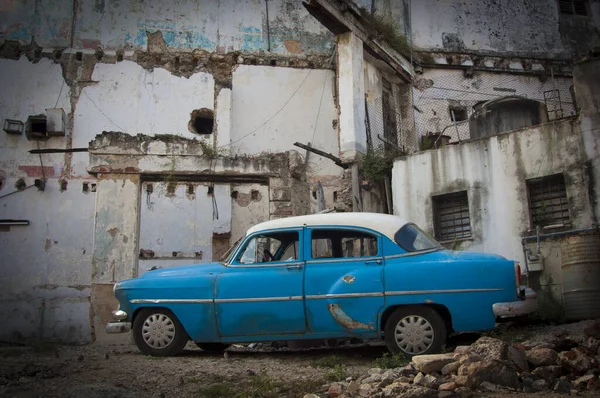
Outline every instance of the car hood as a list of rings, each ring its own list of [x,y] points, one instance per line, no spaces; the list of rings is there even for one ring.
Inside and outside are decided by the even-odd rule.
[[[174,277],[180,277],[204,275],[209,275],[222,272],[225,267],[223,264],[216,262],[214,263],[209,263],[197,264],[164,268],[160,268],[146,272],[139,278],[151,278]]]

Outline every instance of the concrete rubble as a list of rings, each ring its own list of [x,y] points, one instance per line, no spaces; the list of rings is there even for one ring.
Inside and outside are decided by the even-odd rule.
[[[349,382],[337,382],[330,385],[326,396],[334,398],[375,397],[431,398],[472,397],[491,392],[516,393],[534,393],[551,392],[568,395],[578,395],[584,392],[600,391],[600,320],[584,328],[584,336],[570,336],[568,332],[559,332],[543,340],[531,340],[520,343],[511,343],[492,337],[481,337],[470,346],[457,346],[452,353],[414,356],[408,366],[391,369],[370,369],[367,374]]]

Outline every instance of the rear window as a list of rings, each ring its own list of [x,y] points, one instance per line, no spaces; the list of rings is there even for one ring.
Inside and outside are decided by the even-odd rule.
[[[414,224],[407,224],[399,229],[394,236],[395,243],[408,252],[414,252],[425,251],[440,248],[440,244]]]

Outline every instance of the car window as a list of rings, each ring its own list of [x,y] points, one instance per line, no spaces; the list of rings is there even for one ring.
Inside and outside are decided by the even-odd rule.
[[[237,260],[241,264],[253,264],[277,261],[289,261],[298,259],[298,248],[299,236],[297,231],[285,232],[260,234],[253,237],[246,243]]]
[[[378,255],[378,236],[360,231],[337,229],[319,229],[312,231],[311,236],[312,258],[342,258],[369,257]]]
[[[414,224],[407,224],[399,229],[394,236],[395,243],[408,252],[416,252],[440,248],[440,244]]]

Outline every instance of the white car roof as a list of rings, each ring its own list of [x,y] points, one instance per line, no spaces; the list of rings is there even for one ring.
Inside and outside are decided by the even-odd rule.
[[[397,216],[379,213],[357,212],[345,212],[343,213],[334,213],[316,214],[283,218],[260,223],[248,229],[247,235],[257,231],[282,228],[287,228],[303,226],[343,226],[368,228],[378,232],[386,236],[393,241],[395,233],[402,227],[409,222]]]

